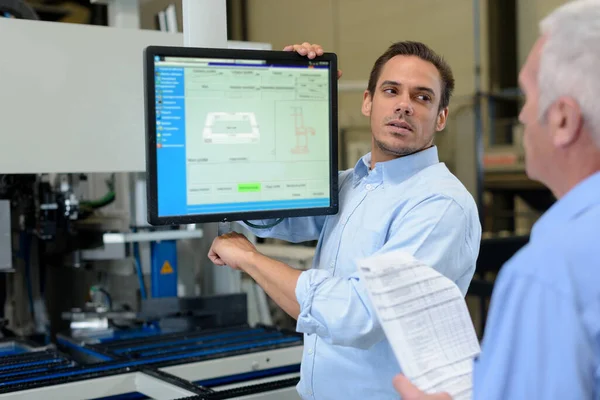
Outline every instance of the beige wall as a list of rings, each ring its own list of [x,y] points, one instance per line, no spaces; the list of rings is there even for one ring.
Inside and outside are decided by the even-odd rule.
[[[450,106],[450,115],[447,130],[438,135],[437,142],[442,160],[446,161],[473,194],[476,189],[473,112],[471,106],[475,83],[473,0],[301,0],[248,0],[249,20],[249,41],[271,42],[276,50],[288,44],[307,42],[323,44],[324,49],[338,53],[340,68],[345,72],[341,82],[366,81],[373,63],[378,56],[394,41],[411,39],[425,42],[447,59],[454,71],[456,82],[455,96]],[[521,66],[537,37],[538,21],[566,0],[518,0],[518,66]],[[340,93],[340,128],[352,128],[348,141],[369,138],[368,121],[359,111],[363,93],[359,91]],[[487,0],[479,0],[480,24],[481,85],[484,90],[488,89]]]
[[[473,24],[471,0],[455,0],[451,2],[444,0],[405,1],[399,0],[249,0],[249,39],[253,41],[267,41],[272,43],[276,49],[291,43],[299,43],[306,41],[322,44],[325,49],[338,53],[345,80],[362,80],[366,79],[374,61],[391,43],[401,40],[417,40],[425,42],[446,57],[454,69],[457,81],[457,96],[473,92]]]
[[[437,140],[442,160],[446,161],[453,168],[459,151],[466,163],[461,178],[470,190],[475,191],[474,159],[472,118],[463,118],[459,123],[453,116],[453,111],[471,103],[474,90],[474,49],[473,0],[423,0],[419,1],[397,0],[248,0],[249,20],[249,40],[271,42],[276,50],[282,48],[287,44],[309,42],[322,44],[326,51],[338,53],[339,67],[345,72],[341,82],[366,81],[375,60],[393,41],[412,40],[422,41],[444,56],[453,68],[456,84],[454,99],[451,103],[451,118],[446,131],[439,134]],[[348,142],[369,140],[368,119],[361,114],[362,90],[340,93],[339,116],[340,128],[351,128],[348,134]],[[482,69],[486,71],[486,54],[485,1],[481,0],[481,41]],[[483,76],[483,84],[485,88],[487,78]]]
[[[519,40],[518,44],[519,56],[519,67],[523,65],[531,48],[537,39],[539,32],[539,22],[557,7],[567,2],[567,0],[518,0],[518,28]]]

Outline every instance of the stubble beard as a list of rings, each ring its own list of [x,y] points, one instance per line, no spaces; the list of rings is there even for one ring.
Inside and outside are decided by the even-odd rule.
[[[384,143],[376,138],[374,138],[375,145],[384,153],[393,156],[400,157],[409,155],[414,153],[420,150],[415,148],[409,147],[397,148],[393,148],[389,147]]]
[[[416,153],[433,146],[434,141],[434,137],[432,134],[431,140],[423,146],[419,147],[412,147],[394,148],[387,146],[384,142],[379,140],[373,134],[373,139],[376,146],[384,153],[391,156],[397,157],[401,157],[410,155]]]

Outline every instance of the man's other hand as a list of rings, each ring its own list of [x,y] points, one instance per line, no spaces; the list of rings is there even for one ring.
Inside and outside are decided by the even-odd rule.
[[[232,232],[216,237],[212,244],[208,254],[209,259],[216,265],[227,265],[233,269],[242,270],[244,265],[253,254],[258,252],[255,246],[243,235],[236,232]]]
[[[289,45],[283,48],[284,51],[294,51],[301,55],[306,56],[310,59],[314,59],[317,56],[323,55],[324,51],[321,45],[317,44],[311,44],[307,42],[303,42],[305,43],[299,44]],[[339,79],[342,75],[342,71],[338,69],[337,74]]]
[[[410,380],[403,375],[399,374],[394,378],[393,383],[395,389],[401,396],[403,400],[452,400],[452,398],[446,393],[427,394],[423,392],[410,382]]]

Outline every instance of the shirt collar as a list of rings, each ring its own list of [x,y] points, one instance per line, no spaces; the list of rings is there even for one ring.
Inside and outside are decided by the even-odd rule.
[[[544,233],[549,232],[558,225],[573,219],[590,207],[596,204],[600,203],[600,170],[582,181],[551,206],[537,222],[532,229],[531,237]]]
[[[375,167],[373,171],[369,171],[371,160],[371,153],[368,153],[359,159],[354,168],[355,184],[371,172],[376,171],[380,172],[379,176],[383,182],[401,183],[414,175],[420,171],[439,162],[438,151],[436,145],[416,153],[394,159],[389,161],[376,163]]]

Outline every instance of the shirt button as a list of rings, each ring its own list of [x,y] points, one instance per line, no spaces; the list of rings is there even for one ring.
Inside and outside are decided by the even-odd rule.
[[[309,355],[312,355],[313,353],[313,349],[309,349],[308,352]]]
[[[331,262],[329,266],[330,269],[333,269],[335,267],[335,263],[333,262]]]
[[[372,191],[373,186],[371,184],[367,184],[366,186],[366,190],[370,191],[371,189]]]

